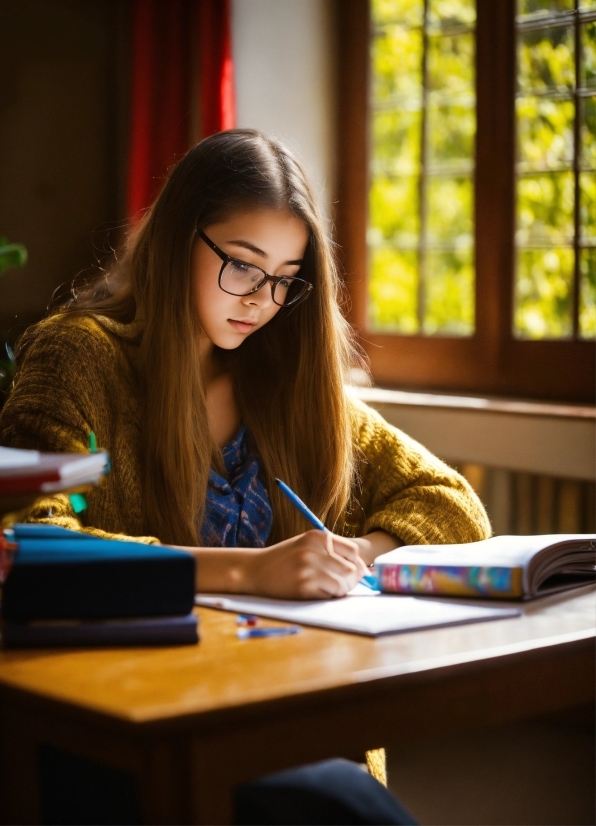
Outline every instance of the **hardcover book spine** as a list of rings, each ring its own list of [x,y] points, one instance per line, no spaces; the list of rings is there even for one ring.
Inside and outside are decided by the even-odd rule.
[[[382,591],[397,593],[500,598],[505,599],[523,597],[522,568],[481,566],[475,567],[443,566],[401,564],[376,565],[376,574]]]

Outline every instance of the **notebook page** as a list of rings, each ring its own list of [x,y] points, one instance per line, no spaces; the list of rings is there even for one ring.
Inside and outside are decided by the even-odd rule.
[[[277,600],[257,597],[220,594],[200,594],[195,597],[195,604],[243,614],[249,614],[301,624],[371,636],[415,631],[432,628],[518,616],[521,612],[515,608],[501,608],[465,605],[434,599],[374,593],[369,590],[369,594],[349,595],[341,599],[317,601],[295,601]]]

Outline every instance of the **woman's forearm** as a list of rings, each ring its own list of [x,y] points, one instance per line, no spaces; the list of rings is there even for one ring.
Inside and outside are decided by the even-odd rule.
[[[196,580],[196,590],[200,592],[243,593],[259,593],[269,591],[271,587],[264,584],[270,564],[263,570],[262,563],[268,555],[263,549],[194,548],[186,547],[181,549],[191,553],[197,561]],[[379,530],[350,541],[357,545],[360,556],[366,565],[370,565],[376,557],[403,544],[400,540],[383,531]],[[282,563],[282,567],[273,574],[273,579],[279,581],[283,589],[295,590],[292,584],[285,586],[281,583],[289,576],[293,578],[286,565]],[[290,550],[284,551],[282,547],[287,543],[279,543],[277,555],[279,561],[286,559],[289,563]],[[299,560],[298,567],[312,567],[311,563],[306,560]],[[337,541],[342,542],[341,538],[333,537]]]
[[[365,536],[355,538],[354,540],[358,546],[361,557],[367,566],[371,565],[376,557],[380,555],[403,545],[403,542],[382,530],[377,530]]]
[[[248,593],[251,589],[248,580],[248,573],[251,562],[260,551],[252,549],[196,548],[183,548],[195,557],[197,563],[195,585],[197,591],[204,592],[239,593]]]
[[[318,530],[311,530],[263,549],[185,547],[180,549],[190,553],[196,560],[196,591],[203,592],[244,593],[284,599],[322,599],[343,596],[351,590],[366,570],[355,541]]]

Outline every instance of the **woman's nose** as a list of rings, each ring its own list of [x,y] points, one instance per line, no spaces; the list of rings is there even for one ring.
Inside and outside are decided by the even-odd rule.
[[[259,290],[255,292],[243,297],[243,303],[247,306],[257,306],[262,309],[268,308],[273,304],[272,291],[274,285],[267,281]]]

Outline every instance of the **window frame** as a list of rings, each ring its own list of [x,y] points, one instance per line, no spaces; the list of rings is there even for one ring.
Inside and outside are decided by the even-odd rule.
[[[386,386],[593,403],[596,380],[596,342],[583,340],[525,340],[513,338],[513,305],[515,262],[515,75],[516,59],[515,0],[477,0],[476,44],[477,124],[474,181],[475,334],[465,337],[378,334],[368,330],[366,317],[368,257],[366,234],[368,216],[370,0],[336,0],[337,62],[337,143],[338,177],[335,219],[336,234],[351,304],[348,315],[369,358],[375,382]]]

